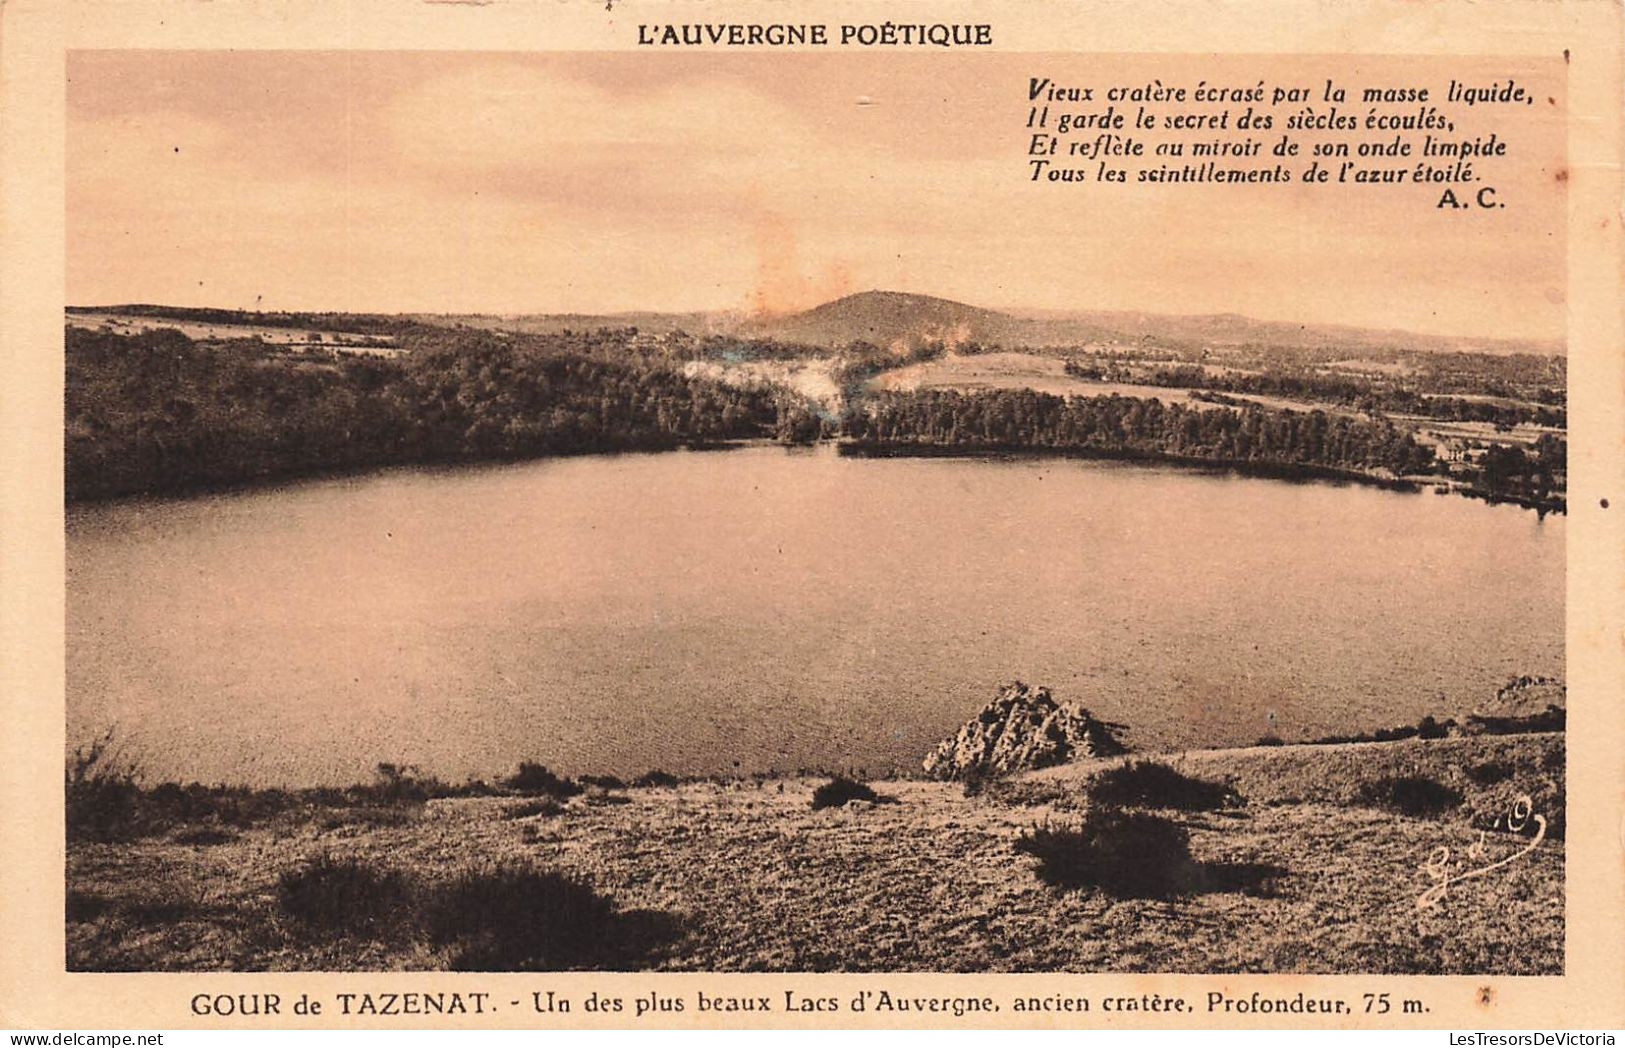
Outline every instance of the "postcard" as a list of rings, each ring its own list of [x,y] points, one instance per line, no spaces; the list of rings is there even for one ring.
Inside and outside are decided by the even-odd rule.
[[[1623,1022],[1622,729],[1621,15],[1617,3],[842,3],[812,2],[14,3],[4,7],[3,536],[3,1024],[16,1029],[983,1027],[1607,1028]]]

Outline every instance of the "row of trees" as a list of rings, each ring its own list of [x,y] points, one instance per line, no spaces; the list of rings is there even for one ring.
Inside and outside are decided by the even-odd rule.
[[[122,304],[104,307],[67,307],[67,312],[76,314],[113,313],[122,316],[138,316],[186,323],[229,325],[247,325],[272,328],[312,329],[349,334],[379,336],[399,336],[412,333],[432,332],[440,329],[407,316],[324,312],[249,311],[206,307],[185,307],[144,304]]]
[[[848,414],[846,434],[860,443],[879,446],[916,445],[968,448],[1030,448],[1204,460],[1227,463],[1309,467],[1361,472],[1384,471],[1397,475],[1426,472],[1434,466],[1434,450],[1417,443],[1411,433],[1385,420],[1356,419],[1319,412],[1289,412],[1257,407],[1198,409],[1121,396],[1067,398],[1025,390],[999,390],[970,394],[946,391],[878,395],[866,409]]]
[[[1512,404],[1447,395],[1428,395],[1399,386],[1380,387],[1361,377],[1307,371],[1250,373],[1205,371],[1201,366],[1186,366],[1155,368],[1141,380],[1156,386],[1260,395],[1270,395],[1345,405],[1370,414],[1408,414],[1443,420],[1486,422],[1504,429],[1524,423],[1559,428],[1566,426],[1566,410],[1556,403],[1534,404]],[[1092,377],[1099,365],[1069,361],[1066,370],[1081,377]],[[1541,392],[1550,397],[1557,396],[1550,389]]]

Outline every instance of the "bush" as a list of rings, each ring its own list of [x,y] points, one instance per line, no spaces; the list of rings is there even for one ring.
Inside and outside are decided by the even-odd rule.
[[[659,769],[652,769],[633,781],[633,786],[641,788],[668,788],[678,786],[680,781],[676,776]]]
[[[137,782],[137,768],[117,761],[113,755],[114,734],[110,731],[75,751],[65,774],[65,821],[67,838],[71,841],[119,841],[151,832],[142,803],[142,791]]]
[[[1454,721],[1438,722],[1432,715],[1426,715],[1417,723],[1417,737],[1424,739],[1440,739],[1448,737],[1451,729],[1454,725]]]
[[[503,781],[505,785],[522,793],[547,795],[560,800],[583,793],[583,786],[568,779],[560,778],[544,765],[528,761],[519,763],[516,773]]]
[[[1365,806],[1384,809],[1415,817],[1433,816],[1460,805],[1463,799],[1459,792],[1433,779],[1420,776],[1389,776],[1362,784],[1356,794],[1356,802]]]
[[[1189,811],[1215,810],[1240,804],[1242,798],[1228,785],[1188,777],[1168,765],[1151,761],[1132,761],[1098,773],[1089,783],[1088,794],[1092,801],[1115,806],[1156,808]]]
[[[165,781],[142,794],[141,802],[147,814],[147,821],[154,826],[203,823],[242,829],[274,817],[298,805],[301,799],[296,795],[280,789],[256,789],[240,786],[204,786],[195,782],[184,785]]]
[[[1022,835],[1014,844],[1015,850],[1039,859],[1038,877],[1046,883],[1064,889],[1095,888],[1117,898],[1170,898],[1194,889],[1201,870],[1191,857],[1186,829],[1161,816],[1106,807],[1090,808],[1073,827],[1040,826]]]
[[[853,800],[875,802],[879,799],[876,793],[866,784],[841,776],[835,776],[829,781],[816,788],[812,797],[811,806],[813,810],[843,806]]]
[[[348,791],[356,802],[378,804],[421,804],[434,797],[442,797],[454,792],[448,785],[435,777],[424,775],[417,767],[386,762],[376,765],[376,781],[369,786],[354,787]]]
[[[603,790],[618,790],[626,788],[626,783],[615,775],[583,775],[577,779],[584,786],[593,787]]]
[[[1350,735],[1338,735],[1324,736],[1313,741],[1318,745],[1333,745],[1351,743],[1386,742],[1402,741],[1414,738],[1431,739],[1447,738],[1460,727],[1454,719],[1439,721],[1431,715],[1425,715],[1415,726],[1403,725],[1391,728],[1380,728],[1372,732]]]
[[[542,970],[579,966],[591,960],[602,947],[615,919],[613,901],[599,895],[587,882],[565,874],[521,864],[503,864],[466,872],[434,886],[425,901],[426,928],[434,945],[463,944],[452,964],[462,970]]]
[[[406,878],[397,871],[354,858],[335,858],[324,855],[282,874],[278,882],[278,896],[282,911],[314,930],[330,933],[355,933],[375,928],[380,920],[390,916],[404,919],[409,896]]]
[[[70,841],[125,841],[158,834],[180,827],[177,843],[224,843],[231,829],[244,829],[270,819],[304,803],[321,805],[329,802],[319,790],[292,793],[281,790],[165,782],[149,789],[140,786],[132,772],[90,768],[70,770],[66,798],[67,835]],[[330,803],[346,806],[352,802],[341,798]]]
[[[298,921],[312,940],[365,936],[379,941],[387,930],[391,939],[451,948],[450,967],[460,970],[509,971],[598,967],[608,971],[643,965],[651,952],[677,938],[681,925],[667,914],[645,911],[618,912],[610,898],[599,895],[587,881],[564,873],[534,867],[525,862],[488,863],[436,880],[409,878],[392,869],[356,859],[322,856],[282,875],[277,886],[282,911]],[[80,900],[70,907],[70,916],[100,913],[98,900]]]

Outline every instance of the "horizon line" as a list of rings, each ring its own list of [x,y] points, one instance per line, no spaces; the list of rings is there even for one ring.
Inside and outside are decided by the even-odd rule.
[[[1096,315],[1180,320],[1225,319],[1258,325],[1295,328],[1302,331],[1333,329],[1372,334],[1401,335],[1414,338],[1506,344],[1522,343],[1562,347],[1566,353],[1567,335],[1497,335],[1425,332],[1401,327],[1373,327],[1345,321],[1267,319],[1240,312],[1153,312],[1144,310],[1101,308],[1063,309],[1033,306],[981,306],[927,292],[873,288],[841,295],[810,305],[781,311],[750,309],[741,306],[685,309],[631,308],[604,310],[561,309],[549,310],[448,310],[418,309],[393,311],[309,307],[272,309],[211,304],[190,305],[145,301],[129,301],[100,304],[64,303],[64,310],[96,312],[132,308],[193,310],[213,310],[238,314],[369,316],[408,318],[414,316],[517,318],[580,317],[609,319],[635,316],[682,317],[784,318],[804,314],[844,300],[869,295],[894,295],[932,300],[1016,320],[1085,319]]]

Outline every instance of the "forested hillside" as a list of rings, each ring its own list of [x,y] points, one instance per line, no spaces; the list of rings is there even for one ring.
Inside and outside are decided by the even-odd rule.
[[[770,391],[732,387],[684,375],[664,366],[551,351],[474,332],[391,360],[350,357],[309,365],[264,360],[238,347],[203,345],[164,329],[131,337],[69,328],[66,347],[66,490],[68,499],[187,489],[320,471],[397,463],[513,458],[594,451],[670,448],[686,444],[776,435],[782,413],[788,430],[796,420],[790,405]]]

